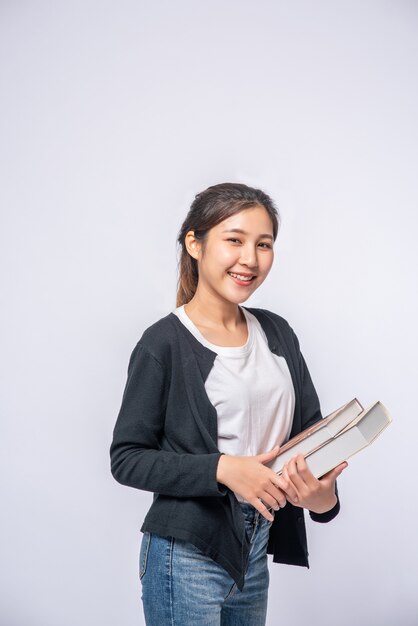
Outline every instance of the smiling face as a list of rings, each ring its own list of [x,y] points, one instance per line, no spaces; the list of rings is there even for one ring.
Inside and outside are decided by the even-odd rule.
[[[237,304],[244,301],[263,283],[271,268],[274,259],[273,242],[273,229],[272,222],[265,208],[261,206],[245,209],[226,219],[209,230],[204,251],[201,243],[193,239],[193,231],[189,231],[186,237],[186,244],[190,253],[197,259],[199,271],[198,291],[207,293],[229,302]],[[251,277],[251,280],[244,280]]]

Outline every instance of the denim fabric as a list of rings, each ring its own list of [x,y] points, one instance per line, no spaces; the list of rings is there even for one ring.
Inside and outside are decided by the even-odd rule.
[[[266,550],[271,522],[266,519],[250,504],[239,502],[245,518],[245,528],[251,544],[243,591],[239,591],[235,582],[225,569],[189,542],[171,537],[166,538],[150,532],[144,532],[141,542],[139,560],[139,575],[142,587],[141,597],[147,626],[265,626],[266,619],[269,579]]]

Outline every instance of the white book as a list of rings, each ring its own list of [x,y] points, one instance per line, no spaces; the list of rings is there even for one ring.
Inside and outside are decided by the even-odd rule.
[[[310,470],[315,477],[319,478],[332,469],[372,443],[393,420],[387,409],[381,402],[376,402],[367,409],[362,412],[358,417],[341,432],[322,446],[313,451],[305,456],[306,462]]]
[[[358,400],[355,398],[326,417],[320,420],[291,439],[281,447],[279,455],[272,461],[267,464],[265,464],[278,474],[281,471],[285,463],[298,454],[307,454],[321,446],[334,437],[351,423],[363,411],[363,407]]]

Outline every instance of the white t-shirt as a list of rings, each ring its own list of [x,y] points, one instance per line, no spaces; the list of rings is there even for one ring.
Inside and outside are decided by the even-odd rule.
[[[217,353],[213,366],[205,382],[205,388],[210,401],[216,409],[218,418],[218,450],[228,455],[256,455],[270,450],[288,440],[292,425],[295,403],[295,393],[288,365],[284,357],[273,354],[268,347],[267,338],[259,322],[255,316],[241,307],[247,321],[248,337],[246,344],[239,347],[228,347],[218,346],[207,341],[188,316],[183,305],[173,311],[194,336],[205,346]],[[236,493],[236,498],[242,502],[246,500]]]

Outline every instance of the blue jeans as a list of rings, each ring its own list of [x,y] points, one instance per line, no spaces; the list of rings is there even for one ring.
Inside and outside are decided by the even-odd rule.
[[[266,551],[270,528],[272,523],[265,518],[249,503],[240,503],[245,519],[246,530],[251,542],[249,558],[243,591],[239,591],[235,582],[225,569],[189,542],[171,537],[165,538],[153,533],[145,532],[141,542],[139,560],[139,572],[142,588],[142,602],[147,626],[265,626],[266,620],[269,579]]]

